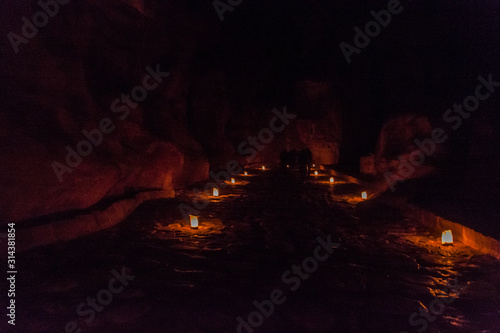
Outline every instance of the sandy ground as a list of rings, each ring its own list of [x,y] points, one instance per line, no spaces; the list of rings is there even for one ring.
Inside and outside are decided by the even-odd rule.
[[[224,333],[241,332],[303,333],[338,332],[500,332],[500,263],[460,244],[445,248],[416,222],[403,219],[394,212],[381,208],[360,212],[354,208],[363,189],[338,179],[334,185],[329,184],[329,176],[320,173],[301,185],[294,171],[249,170],[249,176],[235,176],[236,184],[222,188],[220,197],[205,196],[210,204],[199,212],[200,227],[196,230],[189,228],[177,207],[181,203],[192,205],[194,196],[192,188],[178,191],[176,199],[151,201],[142,205],[135,213],[119,226],[65,244],[36,249],[17,255],[16,326],[7,325],[5,315],[0,324],[1,332],[45,333],[78,332]],[[329,237],[334,246],[318,243],[318,237],[326,241]],[[87,301],[96,298],[95,308]]]

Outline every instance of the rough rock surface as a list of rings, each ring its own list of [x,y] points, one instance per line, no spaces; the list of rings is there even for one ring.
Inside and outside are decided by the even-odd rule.
[[[413,114],[408,114],[391,119],[386,122],[381,130],[377,145],[377,150],[375,156],[375,167],[378,173],[382,174],[388,171],[397,173],[401,163],[401,158],[408,161],[412,153],[420,149],[416,144],[415,139],[419,142],[427,138],[431,138],[433,128],[429,121],[426,117]],[[436,146],[435,152],[428,158],[424,159],[424,167],[432,164],[431,162],[435,160],[442,148],[441,146]],[[411,177],[415,177],[419,174],[415,172]]]
[[[0,128],[2,161],[0,165],[0,222],[28,220],[45,216],[68,215],[129,196],[135,193],[150,190],[172,190],[188,183],[205,178],[208,173],[208,161],[202,147],[191,134],[187,121],[186,100],[187,82],[181,78],[188,76],[186,63],[195,48],[174,34],[161,34],[160,31],[172,31],[179,23],[175,21],[164,27],[144,14],[140,3],[82,1],[69,3],[59,8],[58,13],[27,42],[17,45],[17,54],[7,38],[2,39],[2,60],[0,64],[3,91]],[[42,9],[33,1],[23,1],[17,4],[6,4],[7,14],[1,27],[2,35],[13,32],[22,37],[22,16],[30,18]],[[157,87],[148,91],[146,97],[126,107],[124,103],[113,104],[124,95],[134,96],[134,87],[143,85],[148,66],[153,70],[170,74],[146,82]],[[90,144],[83,130],[91,132],[96,143]],[[192,34],[187,28],[180,31],[188,35]],[[178,15],[186,14],[180,5]],[[69,158],[69,149],[80,153],[73,153]]]

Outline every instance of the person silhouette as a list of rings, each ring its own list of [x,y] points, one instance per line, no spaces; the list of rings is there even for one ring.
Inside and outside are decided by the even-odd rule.
[[[280,154],[280,168],[285,169],[289,163],[288,164],[289,156],[289,152],[286,150],[282,150]]]
[[[311,165],[310,150],[307,148],[300,150],[298,154],[299,173],[301,182],[304,182],[309,175],[310,173],[310,163]]]
[[[304,157],[306,161],[307,169],[307,174],[308,178],[310,176],[312,161],[312,153],[310,149],[309,148],[305,148],[304,151]]]
[[[294,168],[297,163],[298,159],[298,154],[299,154],[297,150],[295,149],[294,149],[289,152],[289,158],[288,163],[290,166],[290,168]]]

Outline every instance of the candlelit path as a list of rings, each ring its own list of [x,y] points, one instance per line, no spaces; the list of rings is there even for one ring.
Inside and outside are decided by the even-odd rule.
[[[16,332],[64,332],[67,322],[76,321],[82,332],[180,332],[203,333],[236,332],[239,316],[245,319],[256,309],[252,302],[268,300],[272,291],[278,288],[285,292],[286,302],[275,306],[274,311],[255,332],[291,333],[336,332],[414,332],[423,326],[422,322],[415,326],[410,325],[409,318],[422,305],[428,308],[437,295],[459,297],[444,308],[442,315],[431,315],[432,322],[421,316],[413,319],[428,321],[427,332],[497,332],[500,325],[500,264],[459,244],[445,248],[414,221],[404,220],[395,212],[383,208],[359,213],[352,203],[359,200],[360,187],[337,180],[335,186],[328,183],[329,176],[321,174],[304,184],[298,183],[298,176],[294,171],[252,170],[248,177],[238,176],[236,184],[225,187],[218,198],[206,197],[211,203],[200,212],[200,229],[189,229],[178,209],[179,202],[192,205],[193,193],[190,189],[180,190],[176,200],[158,200],[145,203],[125,222],[116,227],[66,244],[37,249],[19,255],[17,306],[18,312]],[[293,292],[282,280],[283,273],[313,254],[319,237],[329,236],[341,245]],[[90,320],[88,314],[80,316],[75,312],[79,305],[108,287],[113,268],[120,272],[126,266],[135,278]],[[448,294],[446,282],[455,278],[463,288],[459,294]]]

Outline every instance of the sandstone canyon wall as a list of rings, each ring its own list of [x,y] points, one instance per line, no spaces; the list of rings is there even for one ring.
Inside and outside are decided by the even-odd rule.
[[[59,7],[59,12],[26,43],[19,44],[17,54],[7,38],[2,39],[2,59],[0,67],[2,82],[2,98],[0,131],[2,160],[0,164],[0,222],[28,220],[48,215],[89,209],[104,200],[115,200],[142,191],[164,190],[173,195],[173,190],[189,182],[204,179],[208,173],[207,157],[202,147],[191,134],[188,128],[185,96],[189,85],[189,62],[196,49],[196,34],[188,28],[182,29],[182,15],[188,15],[181,3],[175,3],[177,19],[162,25],[131,5],[117,1],[75,1]],[[11,31],[21,36],[22,16],[32,18],[34,13],[41,10],[35,1],[4,2],[2,10],[6,10],[1,33],[4,37]],[[156,79],[150,78],[146,84],[157,87],[147,91],[147,97],[130,104],[113,102],[124,94],[132,96],[134,87],[143,85],[144,76],[157,71],[169,73],[168,77],[156,74]],[[91,141],[85,136],[84,130],[93,135],[94,144],[90,146],[81,141]]]

